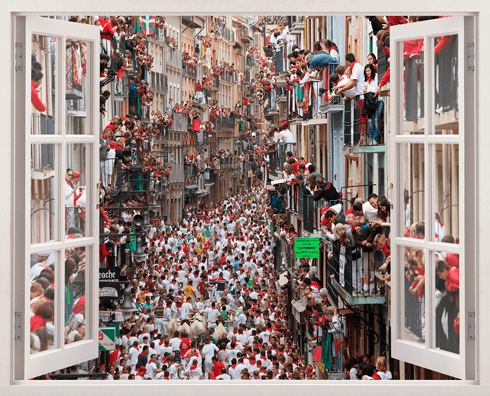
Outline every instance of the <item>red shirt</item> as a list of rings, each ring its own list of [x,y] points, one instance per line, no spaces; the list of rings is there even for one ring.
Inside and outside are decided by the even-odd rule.
[[[222,369],[224,368],[224,364],[221,362],[215,362],[213,366],[213,373],[215,377],[216,377],[222,374]]]
[[[191,340],[188,338],[182,338],[181,341],[180,348],[181,352],[181,356],[184,356],[190,349],[191,344]]]
[[[39,94],[35,86],[35,84],[34,80],[31,80],[31,102],[34,107],[39,111],[42,112],[46,111],[46,106],[44,105],[39,97]]]

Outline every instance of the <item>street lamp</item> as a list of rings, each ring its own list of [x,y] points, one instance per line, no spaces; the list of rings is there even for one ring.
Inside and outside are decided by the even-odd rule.
[[[156,199],[156,190],[153,194],[152,201],[151,205],[149,207],[153,209],[157,209],[159,206],[159,205]]]
[[[143,243],[141,237],[138,236],[136,239],[136,248],[132,255],[135,260],[135,261],[139,262],[143,261],[146,256],[146,255],[144,252],[142,247]]]
[[[144,231],[148,231],[148,230],[150,226],[149,214],[149,210],[147,208],[143,213],[143,223],[141,226]]]
[[[123,292],[124,296],[123,302],[121,306],[117,311],[122,312],[123,317],[126,321],[127,320],[131,318],[134,312],[138,311],[139,310],[135,308],[134,309],[131,300],[131,291],[129,285],[127,285],[124,290]]]

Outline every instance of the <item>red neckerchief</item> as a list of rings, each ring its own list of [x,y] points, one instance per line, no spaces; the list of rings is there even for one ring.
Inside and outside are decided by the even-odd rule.
[[[193,364],[192,366],[191,364],[190,370],[195,370],[197,367],[197,365]]]
[[[329,53],[334,50],[338,52],[338,50],[336,46],[334,46],[330,49]]]
[[[358,61],[354,61],[351,65],[350,68],[351,74],[353,72],[353,68],[354,66],[357,62]]]
[[[370,83],[374,80],[370,77],[367,77],[367,81]]]

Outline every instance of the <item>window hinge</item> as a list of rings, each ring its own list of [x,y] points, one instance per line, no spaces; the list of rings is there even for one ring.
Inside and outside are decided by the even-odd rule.
[[[23,61],[23,44],[22,42],[19,42],[15,43],[15,71],[23,71],[24,62]]]
[[[475,71],[475,44],[472,42],[468,42],[467,45],[467,71]]]
[[[468,341],[475,341],[476,337],[476,330],[475,317],[475,313],[473,312],[468,312]]]
[[[23,326],[22,319],[22,313],[20,312],[15,312],[14,331],[14,337],[15,341],[22,341]]]

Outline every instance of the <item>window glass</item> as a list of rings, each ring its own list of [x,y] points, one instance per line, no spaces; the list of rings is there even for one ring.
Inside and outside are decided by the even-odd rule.
[[[90,86],[87,77],[87,69],[88,65],[87,58],[87,42],[66,38],[65,69],[65,110],[66,134],[86,134],[86,97]],[[107,96],[101,95],[101,109],[106,106],[102,98]]]
[[[448,35],[431,39],[434,46],[434,110],[435,134],[459,134],[459,94],[458,57],[458,35]]]
[[[434,170],[433,174],[434,180],[434,200],[433,204],[435,227],[434,240],[447,243],[458,243],[459,239],[459,144],[437,144],[432,147],[434,147]]]
[[[435,288],[434,311],[433,316],[435,319],[435,345],[432,347],[459,354],[459,344],[460,340],[459,333],[460,329],[459,298],[459,273],[460,259],[459,254],[441,251],[437,251],[434,255],[434,262],[430,263],[435,267]]]
[[[424,178],[425,172],[424,144],[416,143],[411,144],[401,144],[399,147],[399,153],[403,159],[402,180],[404,192],[404,200],[405,204],[403,213],[404,217],[400,223],[401,227],[400,231],[402,236],[411,237],[416,237],[423,240],[425,233],[423,229],[425,218]],[[419,225],[419,229],[417,232],[417,225]]]
[[[58,268],[59,257],[59,252],[47,250],[30,255],[30,280],[29,278],[30,298],[29,304],[30,312],[30,355],[56,348],[56,331],[55,327],[56,319],[59,315],[59,311],[55,305],[55,272]]]
[[[79,247],[69,248],[65,249],[65,313],[65,344],[70,344],[85,339],[85,329],[86,323],[85,306],[86,282],[85,278],[86,270],[86,254],[87,250],[84,245]]]
[[[403,120],[403,134],[424,134],[425,129],[424,124],[424,69],[423,65],[424,57],[423,49],[424,39],[416,39],[403,42],[399,44],[402,48],[403,56]]]
[[[57,212],[58,199],[57,189],[58,187],[56,175],[56,144],[31,144],[31,159],[30,174],[31,180],[30,193],[31,243],[35,244],[48,242],[57,239],[57,221],[58,217]]]
[[[405,276],[404,289],[404,305],[405,309],[404,326],[404,339],[420,343],[425,343],[425,275],[425,256],[424,249],[406,246],[408,247],[400,247],[400,251],[403,252],[404,272]]]
[[[55,121],[57,105],[57,90],[56,65],[58,50],[57,44],[60,38],[46,36],[36,35],[32,35],[31,40],[32,49],[31,60],[31,103],[32,105],[30,130],[32,135],[42,135],[60,133],[56,128]]]
[[[86,144],[75,143],[77,144],[66,144],[66,167],[64,195],[65,203],[65,220],[66,238],[70,239],[77,237],[85,236],[87,212],[87,200],[88,196],[87,185],[87,177],[85,165],[88,159],[87,149]]]

